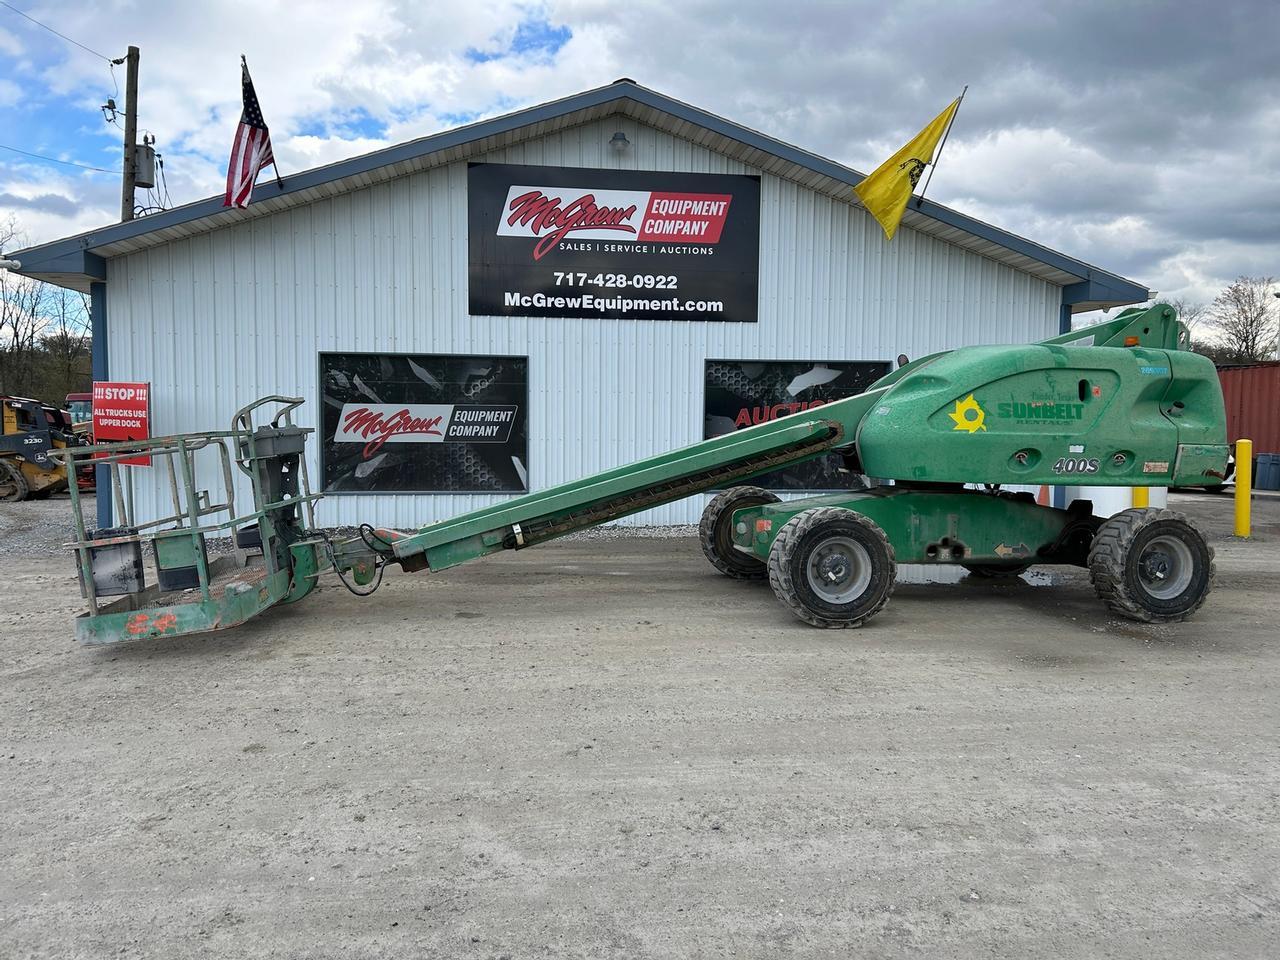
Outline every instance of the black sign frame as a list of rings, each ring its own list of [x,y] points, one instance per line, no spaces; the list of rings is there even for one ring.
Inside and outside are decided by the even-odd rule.
[[[821,360],[725,359],[708,358],[704,362],[703,391],[703,439],[709,439],[788,415],[816,409],[832,401],[858,395],[893,368],[888,360]],[[822,493],[857,488],[856,479],[843,472],[844,460],[838,453],[829,455],[774,471],[747,481],[752,485],[790,493]],[[806,375],[814,383],[793,394],[780,389],[782,380],[793,386],[797,379]],[[838,376],[825,379],[820,367],[839,372]],[[767,392],[745,397],[748,388]],[[728,420],[733,429],[721,429]],[[741,421],[745,413],[748,422]]]
[[[760,175],[600,169],[472,162],[468,166],[468,315],[754,323],[759,320]]]
[[[316,488],[328,496],[463,495],[483,494],[521,495],[530,491],[529,434],[530,356],[518,354],[412,353],[400,351],[326,350],[317,354],[317,379],[320,413],[317,431],[319,442],[319,480]],[[333,399],[326,391],[326,360],[331,358],[356,358],[362,360],[449,362],[492,362],[522,366],[517,395],[478,391],[482,402],[452,401],[439,397],[429,397],[422,402],[427,405],[452,405],[456,407],[477,407],[497,411],[489,415],[497,428],[498,440],[457,440],[414,444],[385,442],[384,447],[438,448],[435,459],[448,459],[444,455],[452,449],[478,447],[495,450],[499,445],[504,448],[518,447],[524,476],[520,486],[449,486],[440,484],[414,485],[391,488],[335,488],[330,485],[334,458],[330,448],[337,444],[332,438],[342,419],[342,410],[334,411]],[[516,408],[508,426],[499,411],[510,407]],[[418,401],[394,399],[384,406],[412,405]],[[454,424],[451,418],[441,425],[446,431]],[[361,401],[374,406],[370,398],[361,394]],[[512,403],[496,401],[512,399]],[[521,474],[511,466],[516,476]]]

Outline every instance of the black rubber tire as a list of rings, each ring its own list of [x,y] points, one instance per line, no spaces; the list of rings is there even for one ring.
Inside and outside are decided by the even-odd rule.
[[[10,458],[0,459],[0,502],[18,502],[27,499],[30,493],[28,485],[19,465]]]
[[[970,574],[981,578],[994,579],[1008,579],[1017,577],[1034,565],[1030,562],[1024,562],[1009,565],[992,563],[982,563],[960,564]]]
[[[850,510],[839,508],[815,508],[800,513],[787,522],[778,533],[771,548],[768,564],[770,584],[779,600],[804,622],[823,628],[844,628],[859,627],[882,609],[889,601],[896,582],[896,563],[893,548],[883,530],[867,517]],[[870,563],[870,579],[864,590],[852,600],[837,604],[825,600],[814,591],[807,577],[807,566],[812,552],[832,537],[838,535],[852,540],[865,549]]]
[[[1198,529],[1182,514],[1170,509],[1126,509],[1106,521],[1099,529],[1092,543],[1089,554],[1090,577],[1097,594],[1109,608],[1126,618],[1141,622],[1173,622],[1187,619],[1203,604],[1210,590],[1214,571],[1214,552]],[[1184,544],[1191,559],[1190,582],[1174,597],[1163,599],[1153,595],[1144,587],[1140,574],[1140,564],[1144,548],[1156,537],[1169,537]]]
[[[745,507],[779,502],[780,498],[763,488],[751,486],[739,486],[720,492],[708,504],[699,523],[699,540],[705,557],[724,575],[737,580],[765,580],[768,575],[766,563],[755,556],[734,549],[732,537],[732,515],[735,510]]]

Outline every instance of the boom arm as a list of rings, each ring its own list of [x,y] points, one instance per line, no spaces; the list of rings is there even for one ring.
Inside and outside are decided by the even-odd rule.
[[[881,391],[874,391],[823,406],[818,416],[813,410],[776,420],[532,494],[425,527],[415,535],[405,537],[380,531],[379,535],[391,541],[395,556],[406,569],[444,568],[503,549],[522,548],[695,494],[816,457],[838,446],[852,442],[860,421]]]

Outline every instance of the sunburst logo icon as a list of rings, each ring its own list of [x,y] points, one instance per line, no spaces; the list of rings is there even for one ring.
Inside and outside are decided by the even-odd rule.
[[[956,401],[955,410],[948,415],[955,425],[952,430],[962,430],[971,434],[979,430],[985,431],[985,413],[971,392],[965,399]]]

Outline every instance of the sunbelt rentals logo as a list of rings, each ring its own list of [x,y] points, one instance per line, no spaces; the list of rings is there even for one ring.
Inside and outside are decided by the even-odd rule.
[[[531,258],[538,261],[566,240],[595,240],[640,243],[680,242],[713,245],[719,243],[733,195],[539,186],[535,185],[511,185],[508,191],[497,231],[498,236],[535,238]]]
[[[980,430],[986,432],[985,412],[975,398],[972,392],[966,398],[956,401],[954,410],[947,415],[954,422],[953,431],[965,431],[971,434]]]

